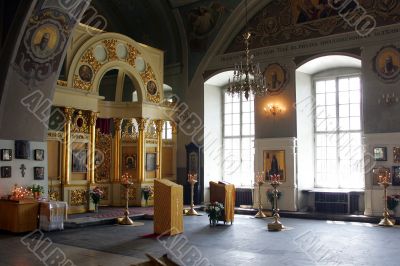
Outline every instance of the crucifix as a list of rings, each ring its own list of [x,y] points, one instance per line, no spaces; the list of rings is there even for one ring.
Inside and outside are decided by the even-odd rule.
[[[26,168],[24,164],[21,164],[20,168],[22,177],[25,177],[25,172]]]

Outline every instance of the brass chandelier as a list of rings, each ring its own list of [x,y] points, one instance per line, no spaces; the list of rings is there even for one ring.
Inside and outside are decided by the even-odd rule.
[[[247,101],[251,93],[256,96],[261,96],[266,94],[268,90],[266,84],[265,78],[262,72],[261,72],[259,64],[253,63],[254,55],[250,54],[249,45],[251,36],[251,32],[248,30],[242,35],[243,37],[245,46],[244,57],[244,65],[242,61],[234,66],[234,71],[232,81],[229,77],[229,85],[227,91],[231,96],[237,94],[239,95],[244,94]],[[247,11],[247,0],[246,3],[246,28],[248,28]]]

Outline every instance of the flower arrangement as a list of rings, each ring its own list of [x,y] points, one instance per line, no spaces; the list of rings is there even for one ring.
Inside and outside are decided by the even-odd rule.
[[[222,203],[216,202],[214,202],[207,205],[206,212],[208,215],[210,223],[210,226],[215,226],[219,220],[223,220],[224,212],[224,207]]]
[[[90,195],[92,200],[95,205],[99,205],[98,204],[100,201],[104,193],[99,187],[95,187],[94,189],[90,191]]]
[[[44,194],[44,187],[38,184],[34,184],[31,186],[27,188],[32,192],[32,195],[33,193],[35,199],[39,199],[42,194]]]
[[[144,198],[147,203],[148,199],[154,195],[154,191],[152,186],[147,186],[143,188],[142,187],[141,191]]]
[[[391,196],[387,196],[386,201],[387,199],[387,207],[388,209],[393,211],[398,205],[400,201],[400,195],[389,195]]]

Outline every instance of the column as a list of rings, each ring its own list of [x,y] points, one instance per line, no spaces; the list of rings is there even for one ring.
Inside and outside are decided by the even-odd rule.
[[[163,141],[163,135],[162,137],[163,131],[164,121],[162,120],[157,120],[155,121],[157,134],[158,139],[157,156],[157,178],[160,179],[162,178],[162,150],[163,144],[162,139]]]
[[[113,182],[118,182],[120,178],[120,163],[121,143],[121,127],[123,119],[119,118],[114,118],[114,129],[115,133],[114,142],[114,178]]]
[[[89,172],[88,179],[90,182],[90,184],[95,184],[95,166],[96,168],[95,161],[95,153],[96,133],[96,122],[98,114],[97,112],[91,112],[90,114],[89,123],[90,126],[89,131],[90,136],[89,153],[88,161],[89,167]]]
[[[140,183],[144,182],[145,162],[145,131],[147,119],[143,118],[136,118],[136,119],[138,126],[138,139],[137,143],[138,151],[138,158],[137,162],[138,164],[138,179]]]
[[[177,135],[178,131],[177,130],[177,126],[176,122],[172,121],[169,121],[170,124],[172,128],[172,140],[174,144],[173,157],[173,175],[176,179],[177,177],[177,164],[176,160],[177,152]]]
[[[74,109],[73,108],[65,107],[63,111],[64,111],[65,119],[64,132],[63,153],[63,165],[62,169],[63,175],[63,181],[64,185],[68,185],[70,184],[70,180],[71,158],[71,123],[74,111]]]

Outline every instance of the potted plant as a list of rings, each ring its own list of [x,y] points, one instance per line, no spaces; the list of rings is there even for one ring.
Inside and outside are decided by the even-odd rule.
[[[95,187],[94,189],[90,191],[90,196],[92,200],[95,205],[95,212],[98,212],[98,205],[104,193],[103,192],[99,187]]]
[[[395,195],[389,195],[391,196],[387,196],[386,201],[387,199],[387,208],[393,212],[394,212],[394,211],[397,206],[399,202],[399,198]]]
[[[40,195],[44,194],[44,187],[38,184],[34,184],[31,186],[27,188],[32,192],[32,193],[35,199],[37,200],[42,196]]]
[[[218,202],[214,202],[207,205],[206,212],[207,213],[209,218],[210,226],[215,226],[218,222],[219,220],[223,220],[224,212],[224,208],[223,204]]]
[[[145,205],[147,208],[148,203],[148,199],[153,196],[154,192],[152,187],[150,186],[148,186],[141,189],[143,197],[145,200]]]

